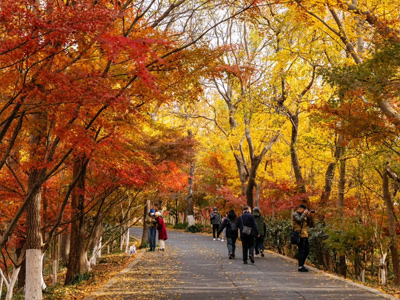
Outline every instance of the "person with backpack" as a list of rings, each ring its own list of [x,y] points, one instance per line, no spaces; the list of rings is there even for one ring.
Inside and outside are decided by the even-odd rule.
[[[217,237],[219,241],[220,240],[218,230],[221,223],[221,217],[219,213],[218,212],[217,207],[214,207],[213,212],[210,216],[210,221],[212,225],[213,231],[213,240],[216,240]]]
[[[236,241],[238,237],[238,228],[236,224],[237,215],[235,214],[234,210],[230,210],[227,215],[227,216],[222,223],[218,231],[218,235],[219,234],[224,230],[226,230],[226,238],[227,242],[228,254],[229,259],[231,259],[235,258]]]
[[[157,222],[157,226],[159,242],[159,251],[165,251],[165,242],[168,238],[167,233],[167,231],[164,220],[163,220],[161,212],[157,211],[155,214]]]
[[[237,226],[240,230],[240,236],[242,241],[243,259],[244,264],[248,264],[247,260],[250,259],[251,263],[254,263],[254,241],[256,237],[260,238],[260,234],[257,226],[256,221],[250,210],[251,210],[249,206],[243,206],[243,214],[239,217],[237,222]]]
[[[264,241],[266,233],[266,225],[265,218],[261,215],[259,207],[254,207],[253,211],[253,215],[256,221],[257,226],[259,230],[260,237],[256,237],[255,240],[255,253],[256,255],[261,254],[261,257],[264,257]]]
[[[298,244],[298,272],[308,272],[308,269],[304,265],[309,253],[308,228],[313,226],[312,211],[307,210],[307,207],[303,204],[301,204],[296,212],[293,213],[293,231],[300,233],[300,240]]]

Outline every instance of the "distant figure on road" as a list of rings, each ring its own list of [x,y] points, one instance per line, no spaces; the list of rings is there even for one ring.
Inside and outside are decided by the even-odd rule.
[[[155,251],[156,245],[156,229],[157,221],[155,215],[155,210],[151,208],[149,213],[146,217],[145,221],[147,225],[148,230],[148,234],[149,246],[150,247],[149,251]]]
[[[167,234],[167,230],[165,224],[165,223],[161,215],[161,212],[155,212],[157,223],[158,236],[160,245],[159,246],[159,251],[165,251],[165,242],[168,238]]]
[[[247,264],[248,257],[252,263],[254,263],[254,251],[255,237],[260,237],[259,231],[254,217],[251,213],[251,210],[249,206],[243,206],[243,214],[238,218],[237,225],[240,230],[240,235],[242,242],[243,256],[243,260],[244,264]]]
[[[236,224],[237,216],[233,210],[232,210],[228,212],[227,216],[222,223],[221,227],[219,229],[219,233],[224,230],[226,230],[226,234],[227,244],[229,259],[231,259],[235,258],[236,241],[238,237],[238,228]]]
[[[226,239],[227,238],[226,233],[226,226],[222,231],[222,237],[221,241],[224,242]],[[223,223],[228,217],[228,211],[222,219],[221,224],[223,224]],[[221,232],[220,229],[219,232]],[[220,227],[221,229],[221,226]]]
[[[308,269],[304,265],[309,253],[308,229],[308,227],[313,227],[313,223],[312,214],[307,208],[304,204],[301,204],[296,212],[293,213],[293,227],[294,231],[300,232],[300,242],[298,245],[298,272],[308,272]]]
[[[260,237],[256,237],[255,240],[255,253],[256,255],[261,254],[261,257],[264,257],[264,241],[266,233],[266,224],[265,219],[261,214],[259,208],[260,207],[254,207],[253,211],[253,215],[256,221],[257,226],[259,230]]]
[[[210,220],[212,225],[213,231],[213,240],[216,240],[217,237],[219,241],[220,240],[218,230],[221,223],[221,217],[219,213],[218,212],[217,207],[214,207],[213,212],[210,216]]]

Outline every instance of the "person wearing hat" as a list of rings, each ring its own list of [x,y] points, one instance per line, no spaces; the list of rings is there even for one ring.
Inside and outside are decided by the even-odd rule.
[[[255,238],[255,254],[257,255],[261,254],[261,257],[264,257],[264,241],[266,233],[266,225],[265,218],[261,215],[259,207],[255,206],[253,210],[253,215],[256,221],[257,227],[258,227],[260,236]]]
[[[148,230],[148,235],[149,247],[150,247],[149,251],[155,251],[156,245],[156,226],[157,222],[155,216],[155,211],[154,209],[150,209],[150,211],[145,220]]]
[[[216,240],[217,237],[219,241],[220,240],[218,231],[221,223],[221,217],[219,213],[218,212],[217,207],[215,207],[214,206],[213,211],[210,216],[210,220],[213,230],[213,240]]]
[[[293,230],[299,232],[300,232],[300,242],[298,245],[298,272],[308,272],[308,269],[304,265],[309,253],[308,228],[313,226],[313,221],[312,214],[307,208],[304,204],[300,204],[296,212],[293,213]]]
[[[161,212],[157,211],[155,214],[156,217],[158,234],[159,242],[160,246],[159,247],[159,251],[165,251],[165,242],[168,238],[167,233],[167,231],[164,220],[163,220]]]

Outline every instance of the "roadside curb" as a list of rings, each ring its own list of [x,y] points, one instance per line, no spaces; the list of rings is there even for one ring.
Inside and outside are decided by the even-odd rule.
[[[383,297],[387,299],[398,300],[400,299],[398,298],[393,296],[385,293],[374,288],[363,285],[344,278],[325,272],[322,270],[316,268],[309,265],[306,267],[313,271],[321,274],[330,278],[344,282],[345,282],[353,286],[363,289],[372,293]],[[297,260],[274,252],[269,250],[265,250],[270,254],[279,257],[286,260],[294,263],[297,264]]]
[[[112,287],[117,281],[119,279],[122,277],[131,270],[134,266],[138,264],[146,252],[146,249],[140,249],[139,253],[137,255],[133,261],[124,269],[117,274],[117,275],[112,278],[106,283],[100,287],[97,291],[93,292],[90,296],[84,298],[83,300],[95,300],[97,296],[101,296],[104,291]]]

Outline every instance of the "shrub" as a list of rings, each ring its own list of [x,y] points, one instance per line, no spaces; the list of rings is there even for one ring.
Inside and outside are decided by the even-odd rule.
[[[188,223],[177,223],[179,224],[174,224],[176,225],[172,228],[177,229],[187,229],[188,225]]]
[[[200,224],[196,224],[191,226],[190,226],[185,230],[188,232],[196,233],[201,232],[202,232],[202,231],[204,227],[204,226]]]

